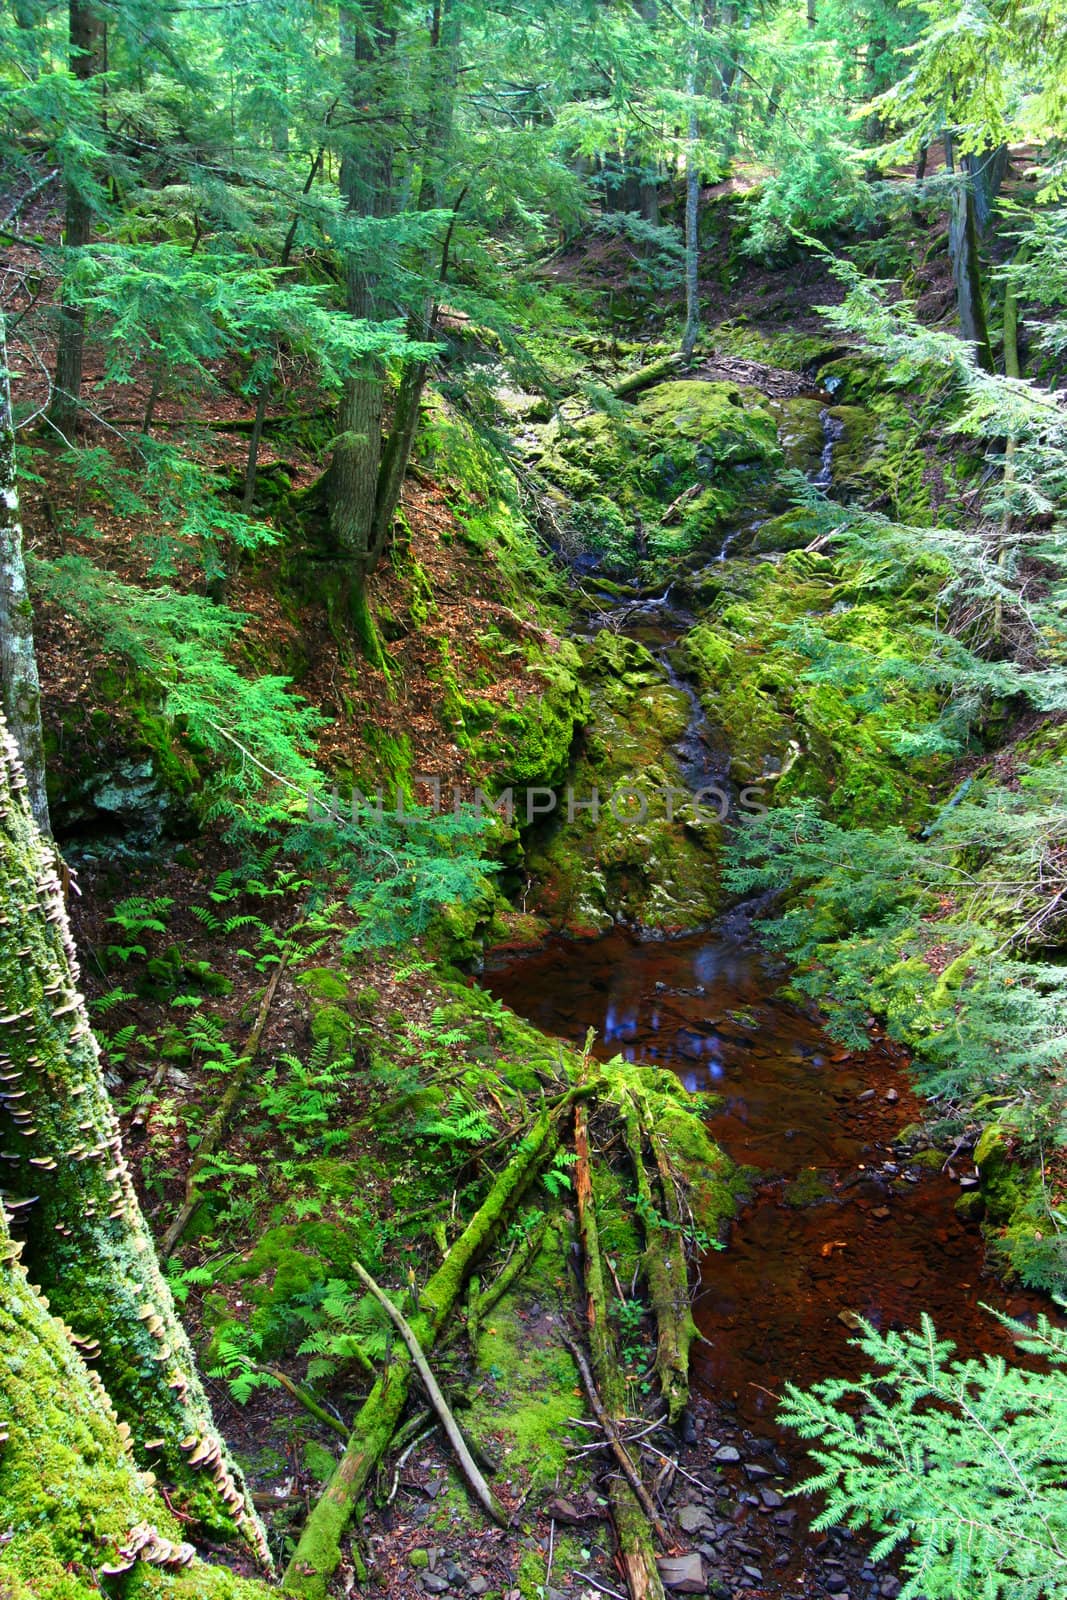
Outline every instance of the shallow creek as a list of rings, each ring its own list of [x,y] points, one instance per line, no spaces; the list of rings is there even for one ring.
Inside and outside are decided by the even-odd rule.
[[[893,1141],[921,1112],[909,1091],[898,1052],[880,1038],[859,1054],[835,1047],[814,1018],[775,995],[780,976],[748,941],[724,931],[645,941],[620,928],[593,942],[555,941],[535,953],[492,963],[479,981],[542,1030],[580,1043],[590,1025],[597,1030],[596,1054],[606,1059],[616,1054],[670,1068],[693,1093],[710,1093],[708,1124],[735,1162],[756,1169],[752,1197],[726,1231],[725,1248],[706,1252],[694,1290],[694,1315],[703,1338],[692,1347],[696,1430],[685,1458],[687,1470],[722,1487],[726,1497],[707,1497],[727,1535],[704,1547],[706,1562],[718,1556],[729,1594],[892,1596],[894,1577],[865,1568],[862,1545],[810,1533],[805,1514],[780,1497],[803,1471],[803,1445],[774,1424],[777,1400],[789,1379],[804,1385],[826,1375],[859,1375],[863,1358],[851,1345],[850,1314],[859,1313],[881,1329],[916,1325],[924,1309],[964,1353],[1011,1352],[1011,1341],[980,1305],[981,1301],[1026,1318],[1040,1308],[1036,1296],[1007,1292],[985,1269],[982,1233],[953,1210],[961,1190],[947,1170],[909,1161]],[[966,1156],[952,1170],[970,1171]]]
[[[803,1446],[775,1424],[776,1405],[787,1380],[803,1385],[828,1375],[859,1375],[864,1359],[850,1344],[856,1313],[883,1329],[916,1325],[924,1309],[965,1354],[1012,1351],[1011,1340],[980,1303],[1028,1318],[1042,1308],[1037,1296],[1009,1292],[987,1271],[981,1230],[956,1215],[961,1180],[974,1172],[967,1154],[945,1164],[929,1150],[913,1161],[899,1134],[922,1118],[899,1053],[873,1030],[868,1050],[847,1052],[830,1040],[815,1016],[779,996],[783,975],[758,949],[743,917],[734,912],[716,928],[667,939],[643,938],[621,927],[591,942],[557,938],[536,952],[491,958],[479,981],[542,1030],[580,1043],[594,1027],[597,1055],[647,1061],[674,1071],[694,1094],[708,1094],[708,1125],[733,1161],[754,1171],[750,1198],[727,1230],[723,1248],[706,1252],[694,1290],[694,1314],[703,1339],[692,1348],[697,1437],[690,1436],[692,1462],[705,1473],[725,1441],[722,1481],[730,1496],[730,1527],[740,1532],[703,1547],[712,1577],[717,1556],[731,1594],[740,1569],[754,1594],[894,1594],[893,1576],[865,1569],[862,1548],[809,1533],[803,1512],[773,1502],[803,1468]],[[694,620],[665,595],[597,617],[649,646],[690,702],[690,722],[677,754],[687,783],[729,785],[729,756],[715,746],[699,698],[672,663],[673,647]],[[825,445],[813,482],[828,486],[838,429],[824,413]]]

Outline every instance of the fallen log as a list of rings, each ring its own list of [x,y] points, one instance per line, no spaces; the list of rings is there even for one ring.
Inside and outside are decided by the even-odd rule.
[[[682,360],[681,353],[675,352],[656,361],[620,379],[611,389],[616,398],[628,398],[671,377],[680,365]]]
[[[412,1367],[411,1355],[405,1347],[377,1381],[353,1423],[348,1445],[326,1488],[308,1518],[281,1584],[284,1592],[311,1600],[325,1600],[328,1584],[341,1559],[341,1540],[353,1509],[377,1463],[391,1441],[407,1400]],[[494,1183],[486,1199],[420,1294],[420,1310],[412,1324],[423,1351],[430,1350],[460,1295],[470,1268],[522,1191],[551,1156],[558,1142],[558,1117],[573,1102],[573,1092],[562,1100],[555,1114],[545,1110]]]
[[[689,1400],[688,1370],[690,1346],[697,1330],[692,1318],[681,1212],[670,1171],[648,1114],[642,1115],[629,1092],[620,1097],[624,1131],[636,1183],[637,1209],[645,1239],[642,1266],[657,1326],[656,1370],[671,1424],[675,1423]],[[644,1142],[646,1137],[656,1159],[663,1210],[657,1204],[644,1160]]]
[[[575,1106],[575,1182],[580,1240],[584,1264],[589,1342],[603,1413],[613,1423],[615,1440],[625,1453],[616,1424],[626,1416],[626,1387],[609,1320],[589,1153],[588,1126],[584,1104]],[[657,1566],[652,1524],[633,1487],[629,1472],[625,1478],[612,1478],[609,1488],[620,1562],[631,1600],[665,1600],[665,1593]]]

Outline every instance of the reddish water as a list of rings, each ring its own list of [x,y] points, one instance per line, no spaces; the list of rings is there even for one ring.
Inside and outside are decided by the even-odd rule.
[[[1011,1350],[1011,1341],[978,1303],[985,1301],[1022,1317],[1039,1310],[1037,1297],[1008,1293],[986,1272],[981,1232],[955,1215],[958,1182],[937,1170],[911,1165],[894,1151],[894,1138],[921,1113],[906,1084],[900,1059],[885,1042],[855,1056],[837,1048],[809,1015],[775,997],[776,977],[760,954],[744,944],[707,933],[645,943],[616,930],[596,942],[557,941],[537,953],[502,960],[481,978],[486,987],[545,1031],[579,1042],[590,1025],[597,1030],[597,1054],[650,1061],[674,1070],[691,1092],[715,1094],[708,1124],[734,1161],[760,1169],[753,1198],[729,1229],[724,1250],[710,1252],[703,1262],[694,1313],[706,1341],[694,1347],[694,1383],[719,1400],[735,1400],[740,1423],[764,1435],[777,1433],[772,1420],[783,1383],[863,1370],[840,1312],[858,1312],[880,1328],[917,1324],[924,1309],[964,1353]],[[797,1207],[786,1203],[786,1184],[814,1167],[827,1196]]]

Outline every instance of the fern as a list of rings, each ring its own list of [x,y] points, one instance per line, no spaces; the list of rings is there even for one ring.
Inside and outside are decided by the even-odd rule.
[[[993,1356],[956,1360],[952,1344],[938,1339],[931,1319],[924,1315],[920,1330],[882,1334],[866,1323],[855,1343],[878,1370],[858,1381],[826,1380],[805,1393],[790,1383],[779,1418],[813,1443],[810,1453],[818,1469],[803,1485],[804,1492],[826,1496],[814,1525],[821,1530],[842,1522],[854,1528],[869,1527],[877,1537],[873,1561],[899,1550],[907,1578],[901,1600],[923,1594],[931,1600],[1031,1600],[1064,1592],[1067,1576],[1067,1334],[1042,1317],[1035,1331],[1001,1317],[1026,1351],[1043,1355],[1051,1370],[1032,1373]]]

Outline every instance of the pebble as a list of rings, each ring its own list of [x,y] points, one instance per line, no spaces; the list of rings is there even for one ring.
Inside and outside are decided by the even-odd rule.
[[[697,1553],[693,1552],[682,1556],[660,1558],[657,1564],[663,1584],[668,1589],[681,1593],[704,1594],[706,1589],[701,1557]]]
[[[900,1593],[902,1586],[901,1582],[895,1575],[887,1574],[882,1577],[879,1589],[880,1596],[885,1600],[895,1600]]]
[[[760,1489],[759,1494],[764,1507],[771,1510],[781,1507],[783,1503],[783,1498],[777,1491],[765,1487]]]
[[[742,1566],[742,1572],[755,1583],[762,1584],[763,1580],[763,1574],[761,1569],[755,1566],[746,1564]]]
[[[475,1575],[468,1580],[467,1586],[470,1593],[477,1596],[484,1594],[488,1588],[488,1580],[483,1576],[479,1575]]]
[[[419,1581],[422,1587],[426,1592],[434,1594],[442,1594],[448,1590],[450,1586],[448,1580],[443,1576],[436,1573],[426,1572],[421,1575]]]
[[[688,1505],[681,1508],[677,1514],[676,1519],[679,1527],[684,1533],[692,1535],[703,1529],[711,1520],[709,1513],[703,1505]]]
[[[750,1483],[770,1479],[774,1475],[772,1471],[758,1463],[748,1461],[744,1463],[743,1469]]]
[[[728,1445],[722,1445],[714,1453],[713,1460],[724,1463],[737,1463],[740,1459],[740,1453],[735,1447]]]
[[[848,1586],[848,1581],[843,1575],[830,1575],[825,1580],[825,1587],[829,1595],[843,1595],[847,1592]]]
[[[885,1092],[884,1098],[887,1103],[894,1104],[898,1102],[900,1097],[898,1092],[895,1088],[891,1088]]]
[[[875,1089],[867,1089],[858,1095],[857,1100],[862,1103],[872,1101],[875,1097]]]

